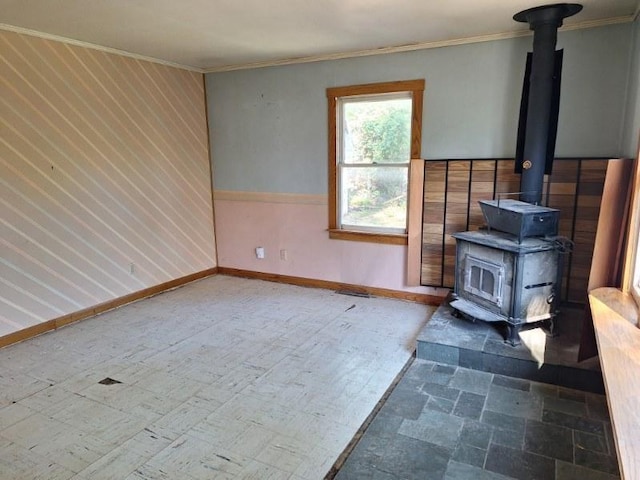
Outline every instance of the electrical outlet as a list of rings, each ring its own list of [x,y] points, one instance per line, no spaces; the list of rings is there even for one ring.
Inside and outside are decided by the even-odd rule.
[[[259,259],[264,259],[265,257],[265,251],[264,247],[256,247],[255,250],[256,258]]]
[[[286,249],[281,249],[280,252],[280,259],[284,261],[286,261],[288,258],[288,253]]]
[[[129,271],[130,275],[134,275],[135,273],[135,265],[134,263],[130,263],[129,266]]]

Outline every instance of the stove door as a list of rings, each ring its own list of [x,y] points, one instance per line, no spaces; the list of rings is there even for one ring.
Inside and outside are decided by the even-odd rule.
[[[464,280],[463,287],[465,291],[484,299],[494,304],[498,307],[502,307],[502,295],[504,276],[504,265],[489,262],[468,254],[465,258],[464,275]]]
[[[470,301],[496,315],[495,321],[508,319],[510,317],[512,285],[513,280],[515,256],[512,252],[475,243],[457,238],[455,294],[460,298]]]

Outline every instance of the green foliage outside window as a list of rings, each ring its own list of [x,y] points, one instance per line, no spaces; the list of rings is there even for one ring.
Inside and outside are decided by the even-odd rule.
[[[396,99],[378,101],[361,101],[345,103],[343,113],[343,175],[342,179],[343,203],[342,217],[343,223],[362,226],[385,227],[404,229],[406,225],[407,179],[407,165],[410,159],[411,115],[411,98]],[[384,166],[380,164],[395,164],[399,166]],[[359,165],[359,167],[349,167],[349,165]]]

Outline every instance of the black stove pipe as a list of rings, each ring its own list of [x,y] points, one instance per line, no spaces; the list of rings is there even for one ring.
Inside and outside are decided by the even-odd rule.
[[[578,13],[583,5],[563,3],[560,4],[546,5],[525,10],[514,15],[513,19],[519,22],[527,22],[534,33],[532,58],[529,85],[528,100],[522,169],[520,200],[537,205],[541,203],[543,185],[547,155],[553,98],[557,30],[562,24],[563,19]]]

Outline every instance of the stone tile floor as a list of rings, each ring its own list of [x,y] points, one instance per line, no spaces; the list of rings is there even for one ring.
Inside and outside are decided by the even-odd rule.
[[[336,475],[336,480],[364,479],[389,480],[395,479],[460,480],[510,479],[563,480],[612,480],[619,477],[605,397],[601,395],[479,371],[416,359],[396,386]]]

